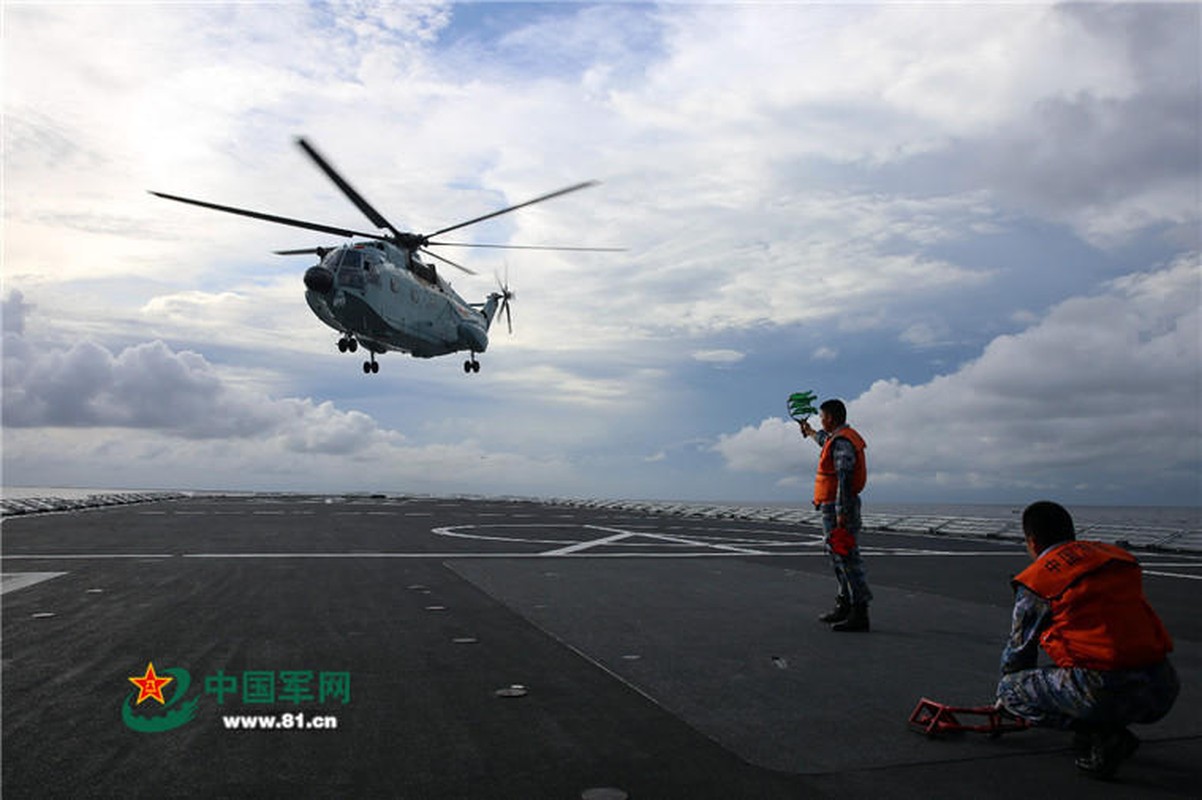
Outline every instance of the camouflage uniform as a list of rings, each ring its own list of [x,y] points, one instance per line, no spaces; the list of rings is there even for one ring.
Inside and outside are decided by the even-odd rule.
[[[839,588],[839,597],[851,604],[868,604],[873,597],[866,580],[866,573],[858,545],[846,556],[841,556],[833,552],[830,546],[830,534],[837,526],[837,517],[841,514],[845,517],[846,529],[858,543],[862,527],[860,498],[850,488],[855,465],[856,453],[855,447],[845,438],[839,436],[831,447],[838,479],[838,495],[835,503],[824,503],[820,506],[823,522],[825,548],[830,557]],[[817,431],[814,437],[820,448],[832,434],[825,431]]]
[[[1051,623],[1051,607],[1046,601],[1024,586],[1017,585],[1011,634],[1001,657],[1001,676],[997,689],[998,699],[1008,711],[1037,725],[1067,730],[1076,728],[1078,722],[1091,727],[1121,727],[1133,723],[1152,723],[1162,718],[1173,705],[1180,688],[1178,676],[1168,659],[1151,667],[1128,670],[1096,670],[1077,667],[1037,666],[1041,632]]]

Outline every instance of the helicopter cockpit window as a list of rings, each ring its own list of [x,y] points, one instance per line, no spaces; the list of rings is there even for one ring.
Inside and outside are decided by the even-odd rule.
[[[338,283],[343,286],[348,286],[360,289],[365,288],[363,254],[353,249],[346,249],[341,252],[341,258],[337,271]]]

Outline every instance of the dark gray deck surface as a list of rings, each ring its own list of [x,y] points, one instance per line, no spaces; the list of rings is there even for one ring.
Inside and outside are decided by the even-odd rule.
[[[5,519],[2,528],[3,797],[191,797],[629,798],[1095,798],[1198,797],[1202,768],[1202,559],[1182,555],[1142,553],[1147,593],[1172,632],[1184,689],[1172,714],[1155,726],[1134,729],[1145,743],[1112,784],[1077,775],[1064,735],[1046,731],[930,740],[908,730],[907,717],[921,695],[968,706],[990,702],[1011,599],[1007,578],[1027,562],[1016,544],[874,533],[864,537],[874,602],[870,635],[836,635],[813,619],[832,604],[834,583],[814,532],[779,524],[689,519],[501,501],[292,497],[202,498]],[[161,734],[134,732],[121,719],[127,696],[151,660],[159,672],[182,667],[193,681],[184,699],[199,699],[195,720]],[[280,695],[288,671],[327,673],[348,673],[352,697],[256,703],[236,692],[223,700],[205,691],[206,678],[262,671]],[[227,730],[222,717],[287,714],[336,719],[336,730]],[[134,713],[149,717],[167,710],[148,699]],[[518,683],[527,695],[504,699],[495,691]]]

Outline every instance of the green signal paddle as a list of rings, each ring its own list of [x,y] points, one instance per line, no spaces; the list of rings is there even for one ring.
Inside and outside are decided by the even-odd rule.
[[[816,392],[807,391],[805,392],[796,392],[790,395],[787,402],[787,406],[790,417],[796,421],[800,422],[812,415],[818,413],[818,409],[813,405],[817,398]]]

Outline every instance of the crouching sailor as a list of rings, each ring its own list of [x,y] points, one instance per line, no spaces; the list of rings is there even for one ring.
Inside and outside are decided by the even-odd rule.
[[[1098,542],[1077,541],[1070,513],[1057,503],[1042,501],[1030,505],[1023,513],[1022,522],[1027,550],[1034,562],[1013,579],[1015,598],[1011,633],[1001,658],[1001,676],[997,690],[999,706],[1035,725],[1075,731],[1076,767],[1096,777],[1110,779],[1121,762],[1133,754],[1140,742],[1127,725],[1157,722],[1169,712],[1179,692],[1179,678],[1166,656],[1173,648],[1170,636],[1143,594],[1141,570],[1135,557],[1122,548]],[[1052,660],[1053,666],[1036,666],[1040,646]]]

